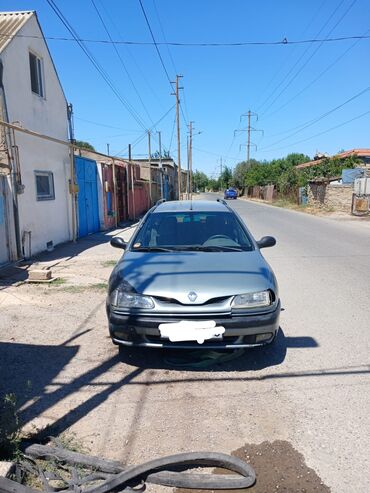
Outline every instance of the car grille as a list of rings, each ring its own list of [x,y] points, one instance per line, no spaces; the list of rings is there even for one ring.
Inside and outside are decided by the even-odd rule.
[[[156,299],[154,300],[159,300],[162,304],[171,305],[171,304],[183,306],[201,306],[210,305],[223,302],[224,301],[230,298],[230,296],[218,297],[210,299],[204,303],[200,305],[199,304],[195,305],[192,303],[184,304],[173,298],[169,298],[165,297],[156,296],[152,298]]]

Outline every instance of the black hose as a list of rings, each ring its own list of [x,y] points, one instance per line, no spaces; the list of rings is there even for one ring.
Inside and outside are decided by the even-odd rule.
[[[157,479],[156,483],[164,486],[181,487],[197,489],[238,489],[247,488],[253,485],[256,479],[254,470],[247,464],[239,458],[220,453],[208,452],[195,452],[191,453],[183,453],[152,460],[141,465],[129,467],[122,472],[106,480],[101,484],[85,490],[85,493],[107,493],[117,488],[122,488],[126,485],[131,484],[136,480],[139,481],[147,476],[150,482],[154,482],[153,477],[150,473],[159,469],[163,469],[177,467],[219,467],[237,472],[240,476],[218,475],[210,475],[183,473],[177,473],[169,471],[162,471],[160,474],[156,472]]]
[[[62,462],[75,466],[81,466],[85,469],[91,469],[95,472],[99,471],[107,474],[105,481],[98,486],[91,487],[85,490],[84,493],[105,493],[111,491],[119,486],[121,490],[127,484],[138,484],[143,480],[149,483],[172,487],[180,487],[192,489],[205,489],[220,490],[241,489],[251,487],[255,482],[256,476],[252,467],[239,458],[221,453],[209,452],[198,452],[177,454],[150,461],[138,466],[124,466],[118,462],[75,452],[59,447],[34,444],[27,447],[25,452],[28,456]],[[184,472],[184,469],[191,469],[196,467],[218,467],[238,473],[236,474],[204,474]]]

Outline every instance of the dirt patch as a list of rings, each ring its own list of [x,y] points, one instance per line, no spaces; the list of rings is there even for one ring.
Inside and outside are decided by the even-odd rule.
[[[247,445],[233,452],[232,455],[237,456],[251,465],[255,469],[257,480],[254,486],[248,489],[236,490],[221,490],[230,493],[244,492],[257,493],[270,493],[274,492],[293,493],[329,493],[331,490],[322,481],[315,471],[306,465],[303,455],[293,448],[289,442],[278,440],[280,441],[268,442],[266,441],[258,445],[254,444]],[[176,489],[175,493],[189,493],[188,489]],[[190,490],[194,493],[201,493],[205,490]],[[213,472],[220,474],[226,472],[217,469]]]

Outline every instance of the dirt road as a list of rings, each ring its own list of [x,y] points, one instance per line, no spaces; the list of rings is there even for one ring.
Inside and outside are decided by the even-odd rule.
[[[272,491],[271,484],[282,485],[277,491],[302,491],[365,492],[370,490],[369,475],[363,473],[369,470],[369,352],[369,232],[347,224],[295,213],[237,201],[235,205],[257,237],[271,232],[278,238],[279,246],[265,252],[279,279],[284,307],[281,323],[282,329],[275,347],[247,352],[240,358],[206,370],[181,370],[171,367],[163,354],[155,352],[133,353],[129,351],[121,358],[109,339],[105,314],[105,287],[113,264],[120,257],[120,251],[109,247],[109,235],[99,234],[81,241],[77,245],[56,249],[42,265],[52,265],[53,273],[61,278],[58,284],[46,285],[7,283],[0,291],[0,350],[1,392],[15,392],[21,410],[20,417],[28,431],[41,431],[49,426],[48,433],[74,432],[92,453],[131,463],[139,463],[157,456],[184,451],[206,450],[226,452],[244,450],[251,460],[275,448],[280,459],[275,463],[266,455],[266,469],[258,462],[259,474],[270,474],[272,462],[276,474],[266,488],[254,491]],[[292,464],[297,465],[296,489],[285,488],[280,476],[296,474]],[[335,255],[331,243],[335,233],[341,241]],[[133,231],[129,229],[119,233],[127,239]]]

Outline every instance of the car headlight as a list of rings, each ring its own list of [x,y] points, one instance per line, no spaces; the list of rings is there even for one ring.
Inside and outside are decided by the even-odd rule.
[[[151,297],[129,292],[127,292],[117,289],[112,292],[110,300],[112,306],[119,308],[134,308],[153,309],[155,305]]]
[[[269,291],[263,291],[259,292],[249,293],[242,294],[235,296],[232,302],[231,306],[234,308],[254,308],[263,307],[271,305],[271,295]]]

